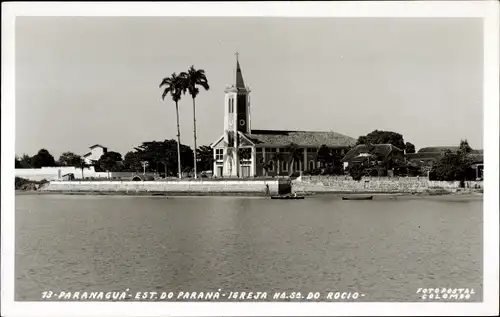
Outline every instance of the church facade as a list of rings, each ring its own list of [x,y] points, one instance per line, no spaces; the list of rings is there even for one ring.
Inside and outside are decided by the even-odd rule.
[[[288,175],[291,171],[296,172],[316,169],[320,166],[316,158],[318,149],[324,145],[339,155],[344,155],[356,142],[355,138],[331,131],[294,131],[272,130],[251,130],[250,93],[249,87],[245,86],[239,62],[237,59],[235,84],[226,87],[224,102],[224,132],[212,145],[214,158],[213,169],[215,177],[219,178],[271,176]],[[296,159],[292,160],[290,151],[294,151]],[[290,150],[293,143],[294,150]]]

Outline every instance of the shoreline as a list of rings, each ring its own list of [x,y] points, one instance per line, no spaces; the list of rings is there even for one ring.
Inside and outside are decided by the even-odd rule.
[[[159,192],[151,191],[99,191],[50,191],[28,190],[15,190],[15,195],[61,195],[84,196],[130,196],[153,197],[232,197],[253,197],[270,198],[263,193],[251,192],[227,192],[223,193],[219,192],[170,192],[163,191]],[[394,192],[310,192],[296,194],[310,198],[332,197],[339,198],[345,196],[368,195],[384,199],[413,198],[411,199],[448,197],[464,199],[483,199],[483,193],[477,192],[442,192],[436,193],[430,192],[416,193]]]

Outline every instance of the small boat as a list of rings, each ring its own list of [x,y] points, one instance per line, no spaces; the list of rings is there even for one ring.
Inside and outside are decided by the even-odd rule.
[[[373,198],[373,196],[344,196],[343,195],[342,200],[372,200]]]
[[[285,195],[280,195],[282,196],[271,196],[271,199],[278,199],[289,200],[304,199],[304,196]]]

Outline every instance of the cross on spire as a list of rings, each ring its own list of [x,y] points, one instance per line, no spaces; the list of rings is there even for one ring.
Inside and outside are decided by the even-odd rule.
[[[237,62],[238,62],[238,59],[239,53],[237,52],[235,53]]]

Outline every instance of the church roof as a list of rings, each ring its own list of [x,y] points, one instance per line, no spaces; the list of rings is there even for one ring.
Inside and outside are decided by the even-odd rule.
[[[356,139],[333,131],[295,131],[273,130],[251,130],[251,133],[244,134],[248,139],[257,145],[278,146],[287,146],[293,143],[297,144],[298,146],[309,147],[318,147],[322,145],[325,145],[329,147],[340,147],[351,146],[356,143]]]
[[[242,73],[240,66],[239,61],[237,61],[236,76],[236,88],[241,89],[245,89],[245,86],[243,78]]]

